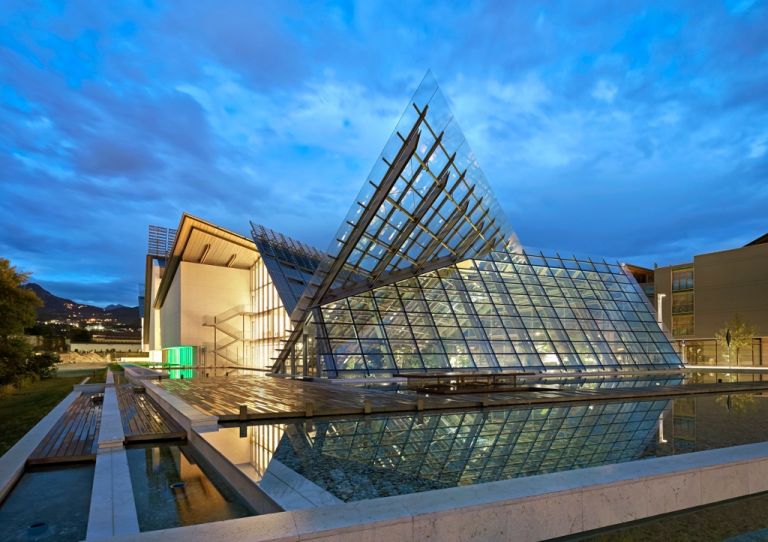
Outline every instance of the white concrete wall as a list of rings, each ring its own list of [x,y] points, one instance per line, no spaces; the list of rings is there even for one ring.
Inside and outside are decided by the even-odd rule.
[[[185,344],[180,342],[181,334],[181,302],[182,288],[181,269],[178,269],[170,286],[160,311],[160,347],[165,348]]]
[[[250,306],[250,271],[186,262],[182,262],[177,273],[181,278],[180,305],[180,336],[178,344],[199,346],[205,343],[213,343],[214,337],[213,327],[202,326],[204,318],[213,317],[237,306]],[[241,317],[235,317],[229,323],[232,327],[241,328]],[[226,340],[225,336],[219,339]]]
[[[150,289],[151,297],[149,305],[150,309],[149,314],[145,314],[145,319],[146,323],[149,327],[149,338],[148,349],[152,350],[161,348],[161,333],[160,310],[153,308],[157,295],[161,278],[161,269],[156,260],[153,260],[153,265],[150,280],[151,280]]]

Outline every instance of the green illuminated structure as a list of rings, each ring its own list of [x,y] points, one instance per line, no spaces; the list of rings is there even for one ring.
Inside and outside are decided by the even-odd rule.
[[[163,349],[162,354],[162,364],[163,368],[169,371],[169,377],[173,379],[187,379],[193,377],[193,367],[195,366],[196,354],[196,347],[192,346],[178,346]]]

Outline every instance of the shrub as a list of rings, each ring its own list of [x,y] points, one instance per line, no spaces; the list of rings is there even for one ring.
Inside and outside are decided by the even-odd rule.
[[[26,369],[28,373],[33,374],[42,379],[49,378],[55,376],[56,370],[54,365],[60,362],[60,359],[58,354],[51,352],[41,352],[33,355],[28,358]]]

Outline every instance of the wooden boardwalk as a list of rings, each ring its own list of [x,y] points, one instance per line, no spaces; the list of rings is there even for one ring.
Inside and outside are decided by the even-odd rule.
[[[589,389],[551,386],[530,391],[523,390],[502,392],[442,395],[424,395],[411,392],[402,393],[359,387],[335,382],[294,380],[255,375],[186,380],[163,380],[154,384],[178,397],[205,414],[217,416],[220,421],[282,419],[289,418],[432,410],[488,408],[540,404],[631,400],[686,395],[768,391],[768,382],[756,382],[672,385],[662,386]],[[248,408],[244,416],[240,411],[241,404]]]
[[[77,397],[54,427],[50,431],[29,457],[27,461],[29,465],[42,464],[65,463],[95,460],[102,404],[95,404],[90,398],[96,394],[85,393]]]
[[[146,393],[136,393],[132,385],[119,385],[115,387],[126,442],[133,442],[186,439],[186,433],[183,428],[162,411]]]

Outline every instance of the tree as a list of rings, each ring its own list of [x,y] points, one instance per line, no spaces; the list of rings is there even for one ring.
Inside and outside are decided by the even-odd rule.
[[[21,287],[27,280],[30,274],[18,272],[15,267],[11,265],[9,260],[0,257],[0,338],[5,339],[12,335],[22,335],[25,328],[33,326],[36,321],[36,309],[43,304],[35,293]]]
[[[69,337],[72,342],[90,342],[92,339],[92,335],[90,331],[83,327],[79,327],[70,329]]]
[[[39,352],[29,357],[26,366],[26,371],[43,379],[52,377],[56,374],[55,364],[60,362],[60,358],[58,354],[51,352]]]
[[[739,354],[741,349],[751,347],[753,338],[757,335],[757,331],[756,326],[742,321],[738,314],[735,314],[715,335],[719,346],[726,355],[730,364],[731,360],[731,353],[735,352],[736,366],[739,362]]]
[[[6,259],[0,257],[0,384],[11,383],[17,383],[29,370],[27,364],[32,352],[31,347],[23,338],[24,329],[33,325],[36,320],[36,308],[42,304],[38,297],[31,291],[21,287],[28,278],[29,274],[20,272]]]

